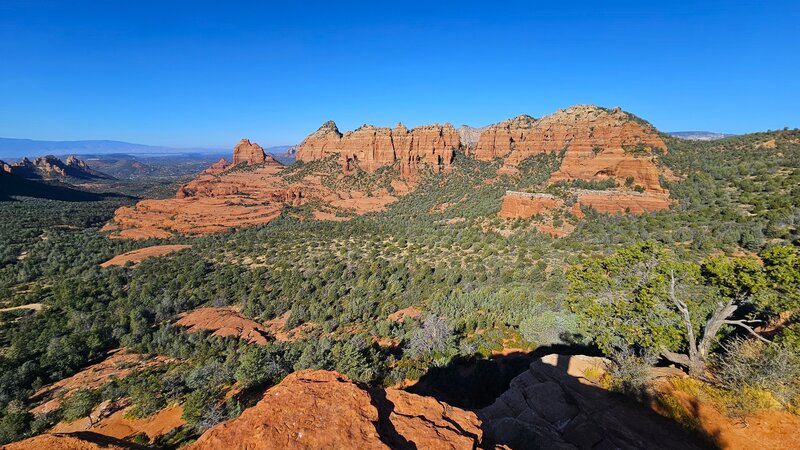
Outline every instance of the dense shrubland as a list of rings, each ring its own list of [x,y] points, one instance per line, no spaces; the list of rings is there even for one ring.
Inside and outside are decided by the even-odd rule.
[[[690,329],[698,344],[719,301],[734,299],[738,309],[724,320],[781,320],[772,339],[781,344],[735,344],[752,334],[727,322],[713,332],[700,360],[721,389],[744,391],[753,383],[786,405],[795,405],[794,385],[763,377],[767,366],[795,367],[800,331],[795,312],[800,290],[800,257],[797,252],[800,211],[800,148],[797,130],[703,142],[669,141],[669,152],[660,159],[678,178],[664,181],[678,205],[673,210],[636,217],[588,214],[572,235],[558,240],[530,230],[529,221],[515,221],[508,236],[495,232],[506,224],[496,217],[505,190],[545,191],[549,174],[558,168],[562,154],[540,155],[520,163],[521,175],[496,175],[500,161],[480,162],[457,153],[451,174],[421,173],[421,187],[383,211],[343,222],[313,222],[297,208],[288,208],[281,217],[266,226],[192,239],[193,248],[131,267],[98,268],[98,264],[116,254],[156,243],[109,240],[98,229],[126,198],[77,203],[28,199],[0,204],[0,298],[8,305],[44,303],[43,311],[0,316],[0,442],[43,431],[54,420],[79,418],[104,400],[130,399],[132,416],[147,416],[169,404],[181,403],[190,426],[167,439],[175,443],[249,406],[224,393],[235,384],[247,391],[265,389],[295,369],[314,368],[338,370],[362,382],[388,385],[422,376],[431,367],[448,365],[460,357],[483,358],[504,347],[527,349],[555,344],[592,344],[619,358],[621,373],[630,373],[631,383],[618,385],[625,391],[635,390],[640,375],[635,363],[654,354],[691,357]],[[55,414],[37,418],[28,413],[32,393],[41,386],[72,374],[118,347],[176,358],[173,363],[144,371],[66,400]],[[298,341],[256,347],[235,339],[187,332],[173,323],[178,314],[198,307],[240,305],[245,316],[264,321],[287,315],[286,330],[313,323]],[[377,173],[325,178],[324,183],[386,189],[394,169],[388,168]],[[293,177],[330,168],[337,163],[327,160],[291,166]],[[669,295],[673,274],[689,316],[688,323]],[[411,306],[422,312],[417,319],[390,320],[388,315]],[[776,139],[775,148],[756,148],[767,139]],[[549,187],[553,193],[581,183]]]

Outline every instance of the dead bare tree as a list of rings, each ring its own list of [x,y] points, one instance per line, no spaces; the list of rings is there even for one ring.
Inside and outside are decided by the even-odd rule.
[[[702,376],[705,371],[711,348],[721,327],[726,324],[741,327],[757,338],[768,343],[771,342],[758,334],[748,323],[759,322],[747,320],[734,320],[730,319],[740,308],[750,300],[749,296],[742,294],[731,297],[725,302],[718,302],[714,310],[701,331],[701,336],[695,337],[694,329],[688,304],[679,297],[676,286],[676,279],[674,270],[670,270],[668,297],[680,315],[687,341],[687,354],[674,352],[665,348],[661,350],[661,354],[668,360],[676,364],[686,367],[692,376]]]

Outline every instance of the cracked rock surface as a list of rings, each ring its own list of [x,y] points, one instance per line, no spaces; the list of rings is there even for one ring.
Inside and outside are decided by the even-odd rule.
[[[343,375],[329,371],[305,370],[294,373],[267,391],[257,405],[246,410],[240,417],[213,427],[187,448],[193,450],[228,448],[245,448],[250,450],[283,448],[302,449],[335,448],[383,449],[472,449],[478,447],[482,434],[479,421],[474,413],[455,408],[429,397],[424,397],[394,389],[366,389]]]
[[[606,359],[579,355],[574,356],[551,354],[533,362],[527,371],[512,380],[509,389],[492,404],[478,412],[485,432],[485,443],[517,449],[537,448],[558,449],[700,449],[694,439],[672,422],[658,415],[645,406],[600,387],[586,375],[604,373],[608,363]]]

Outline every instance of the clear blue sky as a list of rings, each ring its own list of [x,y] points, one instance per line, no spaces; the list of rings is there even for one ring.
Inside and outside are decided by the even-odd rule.
[[[447,122],[480,126],[523,113],[539,116],[579,102],[620,107],[644,117],[663,130],[706,130],[737,133],[800,126],[800,1],[751,2],[715,1],[614,2],[610,1],[534,2],[317,2],[91,1],[1,0],[0,5],[0,136],[40,139],[115,139],[150,144],[183,146],[212,145],[232,146],[241,137],[249,137],[264,145],[295,144],[327,119],[334,119],[344,131],[366,122],[382,125]]]

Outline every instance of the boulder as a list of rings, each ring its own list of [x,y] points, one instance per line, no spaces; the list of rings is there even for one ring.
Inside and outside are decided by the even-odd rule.
[[[207,450],[225,448],[246,448],[252,450],[284,448],[301,449],[334,448],[382,449],[397,448],[456,449],[475,449],[480,442],[482,434],[478,420],[474,413],[461,410],[429,398],[394,389],[366,389],[337,372],[305,370],[291,374],[277,385],[267,390],[260,402],[253,407],[244,411],[240,417],[218,425],[205,432],[188,450]]]

